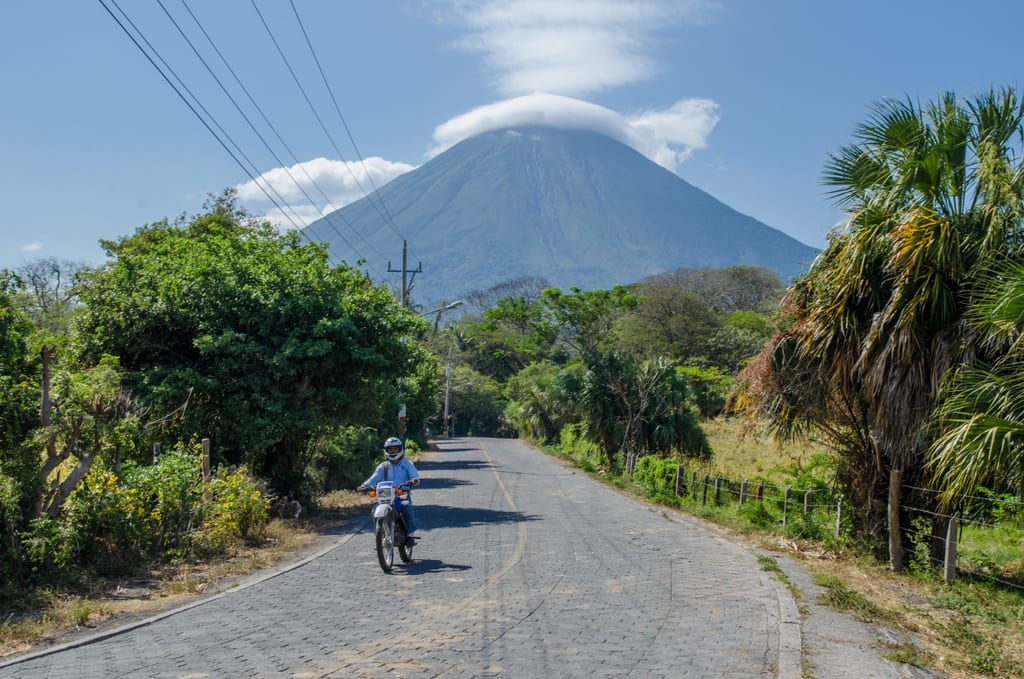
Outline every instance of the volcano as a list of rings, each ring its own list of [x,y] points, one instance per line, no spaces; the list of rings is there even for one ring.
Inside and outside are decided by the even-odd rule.
[[[325,216],[305,228],[310,239],[329,243],[333,256],[352,263],[365,256],[370,273],[400,268],[403,238],[408,244],[408,268],[418,269],[411,291],[414,302],[427,308],[518,277],[541,277],[555,287],[609,288],[682,267],[764,266],[775,271],[784,283],[806,270],[818,251],[749,216],[740,213],[623,144],[596,132],[539,127],[497,129],[462,141],[416,169],[398,177],[373,194]]]

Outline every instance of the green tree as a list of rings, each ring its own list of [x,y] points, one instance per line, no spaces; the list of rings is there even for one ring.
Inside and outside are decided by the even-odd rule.
[[[23,441],[38,417],[36,410],[38,382],[38,365],[31,351],[31,339],[34,329],[28,317],[19,308],[16,299],[22,288],[20,278],[6,270],[0,270],[0,453],[9,459],[16,447]]]
[[[506,404],[503,397],[501,388],[497,381],[476,372],[466,366],[454,366],[448,386],[449,412],[453,435],[493,436],[502,433],[504,429],[503,412]]]
[[[771,331],[771,313],[783,291],[776,275],[766,268],[737,266],[723,269],[682,269],[650,277],[629,287],[641,300],[639,304],[619,318],[616,325],[621,349],[651,358],[666,356],[688,365],[716,367],[734,374],[744,360],[756,354]]]
[[[506,418],[520,433],[538,441],[547,442],[557,439],[563,427],[577,419],[577,407],[582,385],[582,370],[578,364],[561,367],[549,361],[533,363],[505,383],[505,390],[507,401]]]
[[[983,485],[1000,491],[1013,490],[1024,496],[1024,351],[1024,262],[1010,262],[998,268],[984,284],[968,317],[973,329],[991,345],[1006,348],[991,364],[976,362],[961,365],[948,376],[932,418],[932,423],[936,436],[929,452],[929,461],[935,484],[941,491],[945,506],[955,506],[967,496],[976,494]]]
[[[588,354],[580,399],[580,408],[585,435],[601,447],[610,467],[619,467],[621,463],[628,472],[640,456],[654,452],[675,450],[692,457],[708,458],[712,454],[698,422],[696,409],[686,377],[665,359],[644,361],[633,355],[616,352],[602,352]]]
[[[378,426],[396,416],[383,411],[394,406],[399,377],[411,374],[423,356],[414,343],[403,341],[424,328],[424,320],[400,308],[386,288],[374,286],[364,274],[346,265],[330,268],[322,245],[300,245],[298,233],[281,234],[238,208],[230,191],[206,203],[206,212],[192,219],[146,225],[133,235],[103,244],[110,261],[85,276],[81,294],[85,309],[75,326],[81,354],[86,362],[96,362],[103,353],[119,356],[134,394],[149,404],[154,413],[177,415],[163,419],[165,435],[177,440],[209,436],[221,462],[248,463],[281,493],[304,494],[310,443],[321,429],[350,424]]]
[[[761,393],[760,409],[782,429],[792,431],[796,419],[816,426],[842,412],[845,426],[836,439],[860,440],[853,449],[865,466],[855,483],[856,501],[868,510],[862,518],[870,525],[888,525],[890,564],[902,569],[905,538],[897,510],[881,516],[878,507],[899,508],[907,486],[927,483],[923,462],[930,440],[924,425],[945,371],[983,349],[965,329],[963,320],[972,289],[993,258],[1020,255],[1022,176],[1022,101],[1011,88],[960,103],[952,92],[923,107],[910,102],[884,100],[855,132],[855,141],[830,159],[824,178],[849,216],[845,226],[833,232],[809,274],[788,292],[789,311],[779,336],[765,350],[770,359],[758,363]],[[790,371],[766,380],[764,369]],[[887,488],[878,484],[888,475]]]
[[[51,335],[61,336],[69,333],[72,313],[78,304],[78,296],[75,281],[88,268],[83,263],[57,259],[51,257],[36,260],[28,263],[18,269],[18,275],[25,284],[25,289],[18,297],[18,303],[28,315],[37,329]]]
[[[19,533],[28,517],[33,500],[34,485],[38,463],[38,452],[25,444],[33,427],[38,425],[38,399],[39,387],[38,364],[29,346],[33,328],[27,317],[16,305],[15,297],[21,291],[21,281],[8,270],[0,270],[0,579],[6,582],[14,582],[19,560]]]

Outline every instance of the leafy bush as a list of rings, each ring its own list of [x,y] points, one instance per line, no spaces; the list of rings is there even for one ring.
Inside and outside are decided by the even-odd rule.
[[[142,524],[147,533],[144,546],[144,554],[149,555],[179,556],[188,547],[195,522],[195,514],[200,505],[202,472],[200,454],[182,449],[177,449],[159,458],[159,462],[152,466],[127,463],[122,471],[122,484],[141,505]]]
[[[74,540],[74,559],[77,564],[107,574],[121,572],[126,565],[140,562],[147,552],[155,522],[147,510],[145,503],[136,488],[123,487],[114,472],[95,467],[69,497],[62,514],[56,519]]]
[[[14,577],[17,567],[18,553],[16,536],[20,523],[20,505],[21,497],[19,487],[15,479],[0,472],[0,580],[9,581]]]
[[[38,582],[52,581],[68,571],[75,560],[78,540],[77,535],[72,532],[69,524],[47,516],[43,516],[30,522],[28,529],[20,534],[21,554],[31,580]]]
[[[593,472],[598,470],[604,462],[604,458],[598,446],[584,437],[581,432],[582,425],[572,424],[562,428],[560,432],[558,449],[567,454],[570,459],[582,469],[587,472]]]
[[[239,541],[253,543],[261,536],[262,531],[269,519],[270,500],[261,489],[255,480],[244,466],[232,471],[223,468],[219,469],[212,480],[209,489],[211,498],[205,509],[202,525],[195,535],[195,547],[209,553],[223,552]]]
[[[675,483],[677,471],[679,465],[676,460],[649,455],[640,458],[633,469],[633,478],[636,483],[643,487],[648,497],[669,504],[677,504],[677,498],[675,492]]]
[[[369,427],[350,426],[337,428],[323,434],[312,445],[310,458],[311,462],[309,476],[314,492],[310,495],[314,497],[326,492],[356,485],[368,476],[381,455],[381,438],[375,430]],[[410,451],[414,443],[410,439],[406,444]]]

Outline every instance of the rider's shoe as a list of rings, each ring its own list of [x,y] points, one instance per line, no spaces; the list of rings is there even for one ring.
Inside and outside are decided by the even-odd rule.
[[[417,538],[411,535],[407,535],[405,541],[405,545],[409,547],[414,547],[417,543]]]

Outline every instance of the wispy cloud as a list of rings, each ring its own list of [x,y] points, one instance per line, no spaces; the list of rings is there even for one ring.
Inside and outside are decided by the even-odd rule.
[[[624,115],[593,103],[554,94],[532,94],[483,106],[456,117],[437,127],[434,133],[435,146],[429,154],[433,157],[462,140],[490,130],[527,125],[540,125],[570,129],[588,129],[610,137],[630,146],[653,161],[674,172],[696,150],[705,148],[707,139],[719,119],[717,103],[707,99],[683,99],[667,109],[646,111],[631,115]]]
[[[33,242],[24,245],[20,248],[22,252],[29,253],[33,253],[38,252],[44,250],[45,244],[41,242]]]
[[[344,162],[321,157],[285,168],[276,168],[262,174],[254,180],[235,186],[239,199],[246,203],[267,209],[266,218],[273,223],[284,228],[302,227],[324,215],[365,196],[400,175],[416,167],[406,163],[388,161],[378,157],[368,157],[362,162]],[[269,200],[263,188],[279,203],[283,203],[287,208],[284,213]]]
[[[596,131],[624,143],[673,172],[697,150],[703,149],[719,118],[717,103],[703,98],[682,99],[670,107],[624,114],[575,98],[647,79],[660,67],[651,56],[663,31],[684,22],[701,23],[718,7],[715,0],[456,0],[436,7],[465,33],[456,46],[482,56],[493,77],[494,90],[506,100],[478,107],[436,127],[430,158],[464,139],[491,130],[524,125],[540,125]],[[360,198],[416,166],[369,157],[361,164],[318,158],[286,168],[276,168],[236,187],[241,200],[265,212],[267,219],[283,228],[301,227]],[[276,189],[270,192],[286,209],[282,212],[266,196],[260,185]]]
[[[709,0],[566,0],[465,0],[454,4],[451,17],[469,32],[456,46],[469,51],[482,53],[494,79],[494,85],[501,96],[513,96],[540,91],[575,96],[584,95],[648,79],[658,66],[650,56],[659,32],[682,22],[702,22],[716,6]]]

